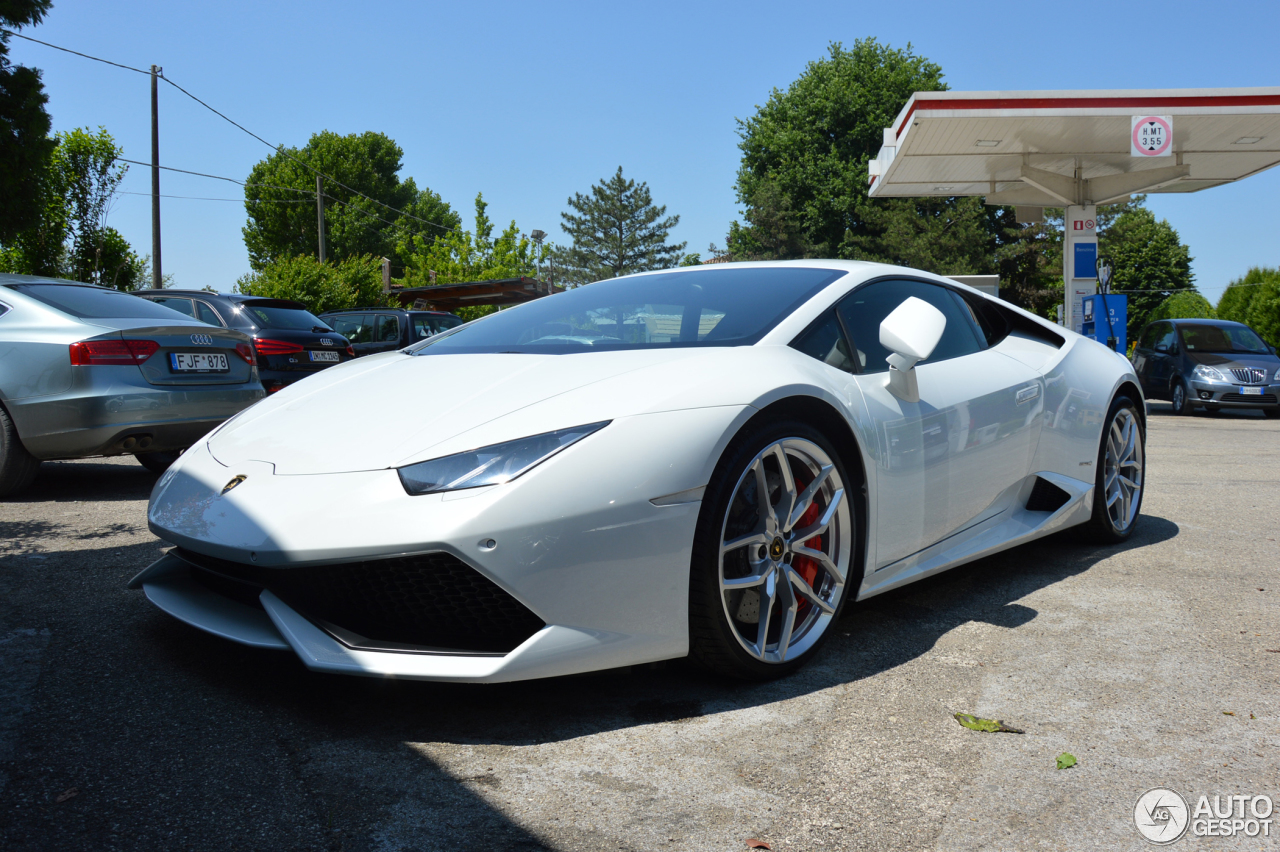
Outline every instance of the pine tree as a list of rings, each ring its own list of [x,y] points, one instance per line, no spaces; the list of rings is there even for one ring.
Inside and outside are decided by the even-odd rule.
[[[687,243],[667,244],[669,231],[679,223],[679,215],[664,218],[667,207],[654,205],[648,186],[623,177],[623,171],[620,165],[615,175],[592,186],[589,195],[575,193],[567,202],[572,211],[562,212],[562,226],[573,242],[570,246],[559,250],[555,257],[557,283],[579,284],[649,270],[670,268],[679,265]]]

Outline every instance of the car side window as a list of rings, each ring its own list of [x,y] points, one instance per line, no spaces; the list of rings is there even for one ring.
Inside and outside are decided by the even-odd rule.
[[[855,372],[848,344],[834,310],[829,310],[819,321],[803,332],[792,342],[791,346],[801,352],[840,370]]]
[[[369,337],[366,333],[365,317],[358,315],[326,317],[326,319],[336,333],[344,337],[352,344],[369,343]]]
[[[389,342],[397,342],[400,337],[400,329],[398,317],[391,315],[377,315],[377,334],[376,339],[378,343]]]
[[[916,297],[938,309],[945,316],[946,324],[941,338],[930,357],[919,363],[933,363],[979,352],[984,348],[982,335],[969,312],[962,311],[958,300],[950,289],[929,283],[909,280],[883,280],[859,287],[841,301],[837,309],[863,372],[874,373],[888,371],[887,357],[890,353],[879,341],[880,323],[907,298]]]
[[[1154,347],[1158,330],[1158,325],[1153,324],[1146,327],[1142,333],[1138,344],[1136,348],[1143,349],[1151,349]]]
[[[208,304],[202,301],[197,300],[195,303],[198,315],[198,319],[211,325],[218,326],[223,326],[225,325],[215,310]]]
[[[193,307],[192,300],[187,298],[169,297],[151,299],[156,303],[183,314],[193,319],[197,318]]]
[[[1173,354],[1177,352],[1175,329],[1170,323],[1162,323],[1157,326],[1158,330],[1154,349],[1158,351]]]

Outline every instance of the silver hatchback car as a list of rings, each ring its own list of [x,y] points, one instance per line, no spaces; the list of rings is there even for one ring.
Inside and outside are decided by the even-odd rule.
[[[161,471],[184,449],[228,418],[265,396],[248,336],[240,332],[211,326],[188,318],[175,311],[119,291],[67,281],[30,276],[0,275],[0,498],[17,492],[33,481],[41,460],[134,454],[147,469]]]

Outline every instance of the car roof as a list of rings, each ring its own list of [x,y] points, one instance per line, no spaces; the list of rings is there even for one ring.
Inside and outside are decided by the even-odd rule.
[[[237,304],[242,304],[246,302],[260,302],[267,303],[271,306],[300,309],[310,311],[309,307],[303,303],[291,300],[236,293],[211,292],[206,290],[178,289],[170,289],[166,288],[132,291],[134,295],[143,296],[175,296],[179,297],[220,299]]]
[[[321,316],[333,314],[366,313],[392,313],[421,314],[445,316],[457,316],[450,312],[434,310],[414,310],[402,308],[384,307],[359,307],[347,309],[335,309],[323,312]]]
[[[1174,323],[1178,325],[1226,325],[1248,327],[1243,323],[1223,319],[1203,318],[1172,318],[1174,319],[1162,320]]]
[[[82,282],[53,277],[18,274],[0,274],[0,285],[46,284],[50,284],[108,290],[114,290],[114,288],[108,288]]]

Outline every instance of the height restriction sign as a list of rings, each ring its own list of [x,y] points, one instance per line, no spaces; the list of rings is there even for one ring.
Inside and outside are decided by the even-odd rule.
[[[1132,116],[1131,155],[1137,157],[1151,157],[1170,156],[1172,152],[1172,131],[1171,116]]]

